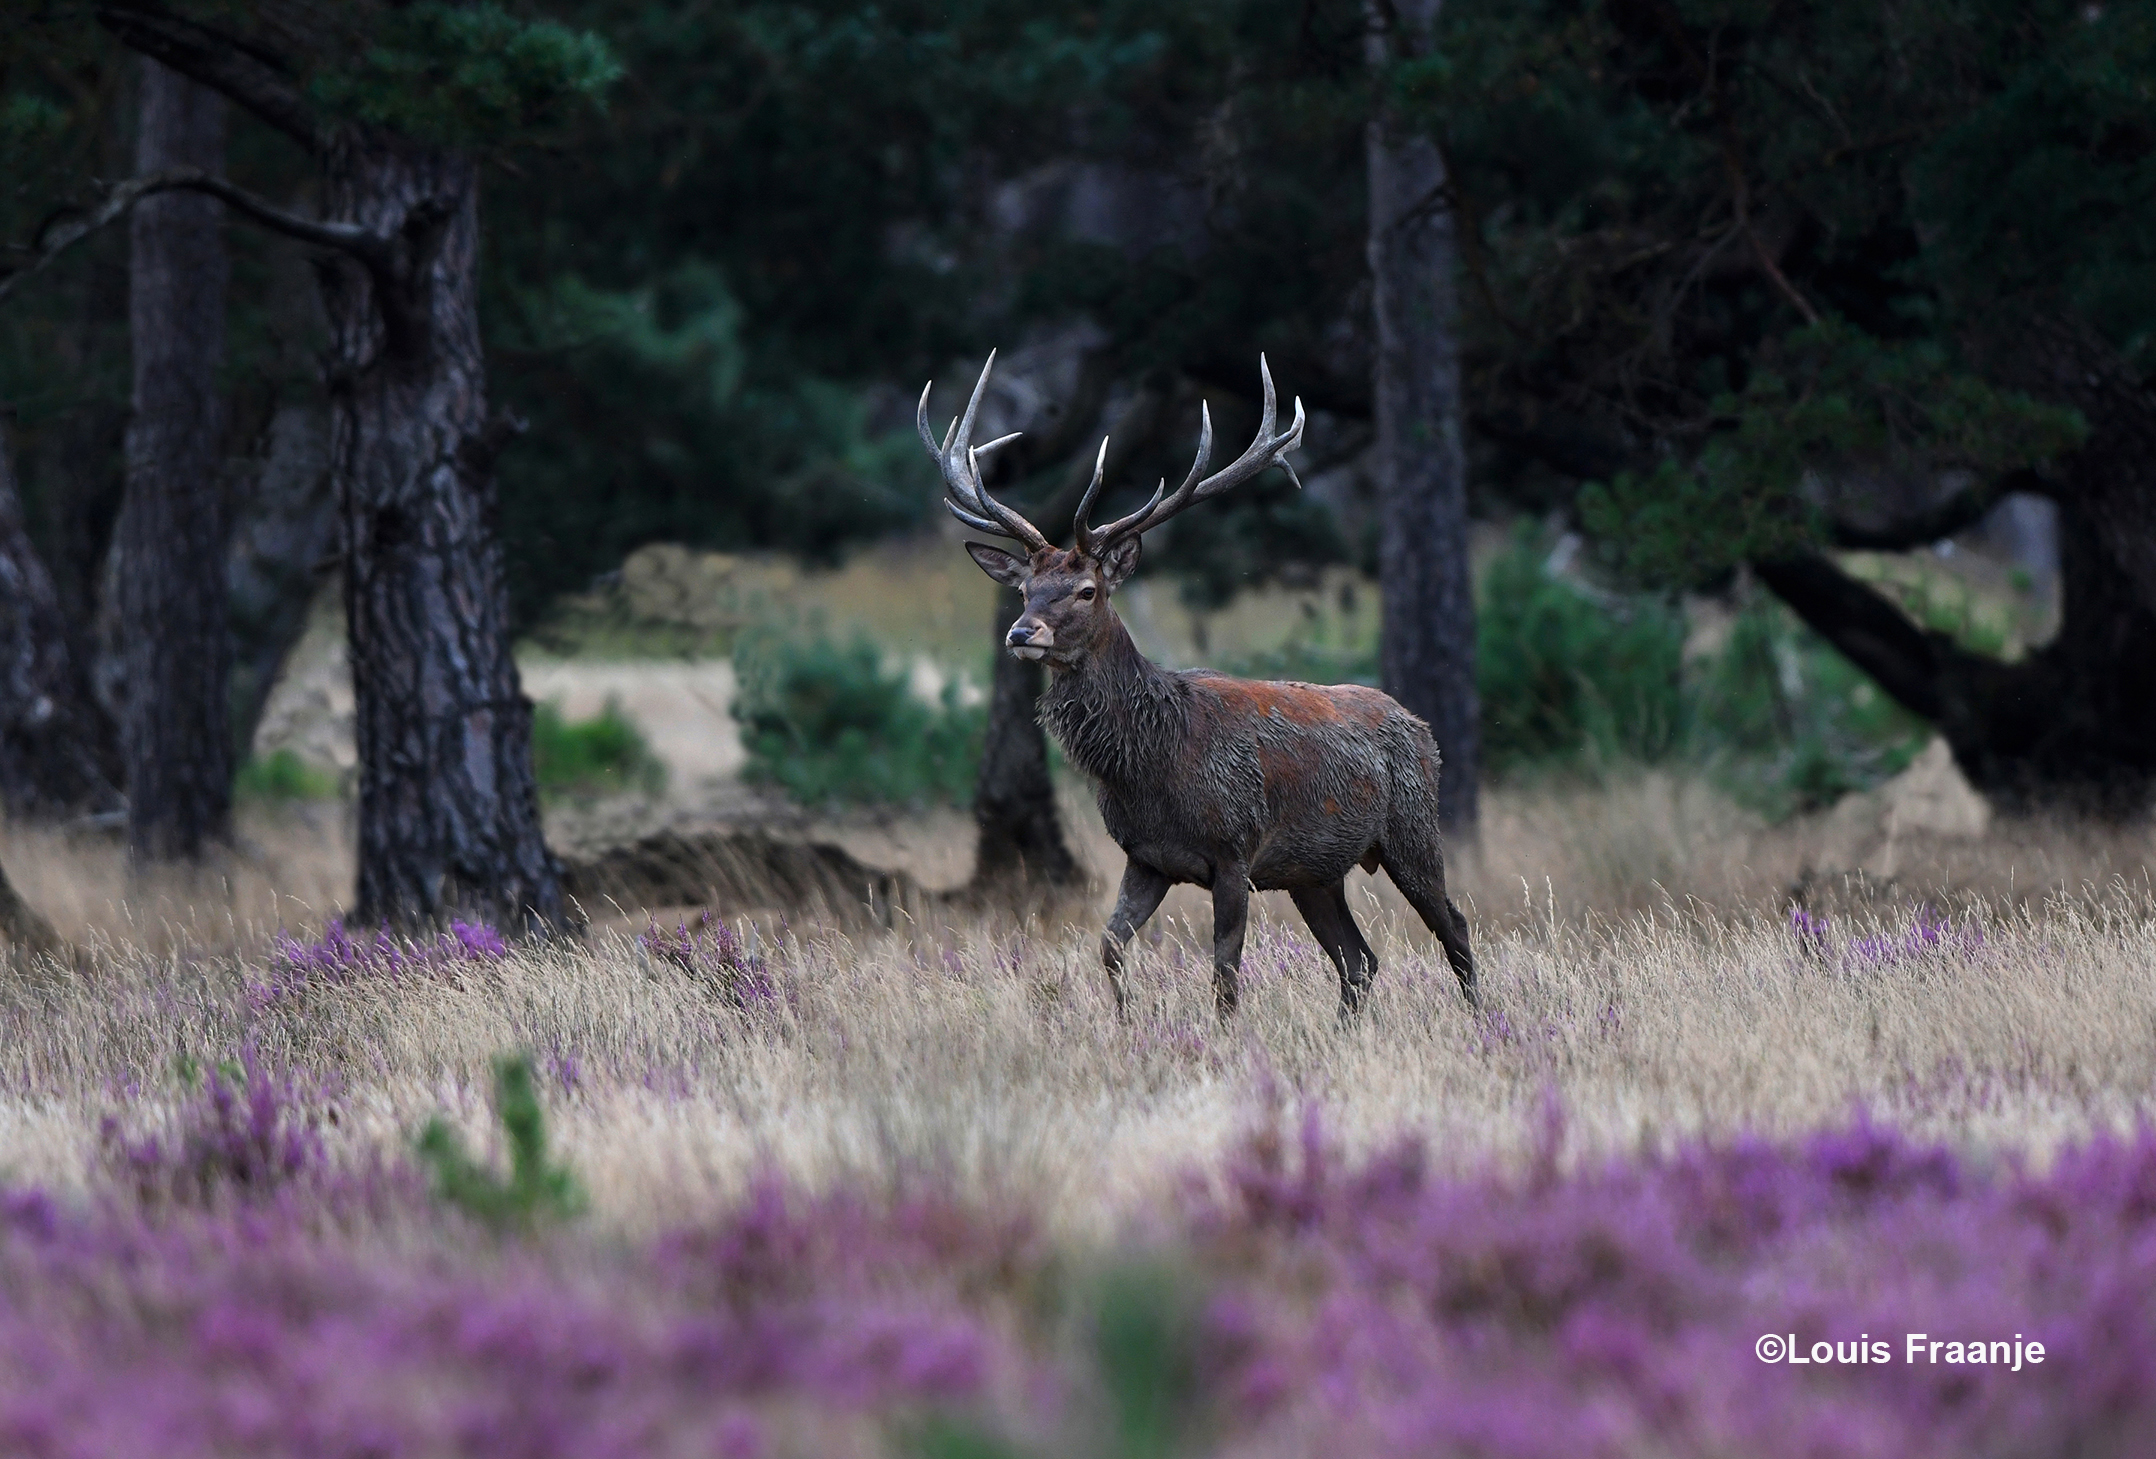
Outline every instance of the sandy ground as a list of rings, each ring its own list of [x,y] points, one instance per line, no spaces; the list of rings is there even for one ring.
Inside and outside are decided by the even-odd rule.
[[[536,703],[552,703],[571,721],[597,717],[611,700],[639,726],[655,754],[666,764],[675,793],[690,798],[709,791],[714,781],[736,779],[746,759],[736,725],[729,712],[737,681],[729,660],[678,662],[589,662],[544,660],[520,665],[526,692]]]

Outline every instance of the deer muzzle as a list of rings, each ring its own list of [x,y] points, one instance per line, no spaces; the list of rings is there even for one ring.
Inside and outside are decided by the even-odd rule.
[[[1006,636],[1006,647],[1017,657],[1032,661],[1043,659],[1054,645],[1054,631],[1040,620],[1022,619],[1012,625]]]

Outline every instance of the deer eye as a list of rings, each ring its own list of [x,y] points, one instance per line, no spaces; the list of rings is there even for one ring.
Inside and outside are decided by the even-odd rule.
[[[1076,596],[1081,601],[1092,601],[1096,596],[1096,590],[1093,585],[1087,584],[1080,589]]]

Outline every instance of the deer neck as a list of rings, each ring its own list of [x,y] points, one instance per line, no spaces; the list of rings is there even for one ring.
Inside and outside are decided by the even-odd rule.
[[[1098,645],[1074,665],[1051,668],[1051,684],[1041,698],[1040,717],[1074,765],[1099,782],[1116,787],[1157,777],[1166,767],[1187,730],[1187,694],[1180,678],[1154,665],[1139,650],[1111,608],[1110,622]]]

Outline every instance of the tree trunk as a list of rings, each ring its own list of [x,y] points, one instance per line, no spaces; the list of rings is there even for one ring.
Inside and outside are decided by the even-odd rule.
[[[437,920],[456,911],[517,928],[556,927],[568,921],[558,862],[543,840],[531,751],[531,711],[512,658],[492,465],[502,429],[488,420],[478,316],[478,176],[471,158],[376,131],[352,128],[329,140],[324,155],[325,213],[395,240],[390,262],[369,267],[342,257],[324,265],[321,277],[331,336],[331,469],[337,483],[360,763],[359,885],[354,917],[360,922]]]
[[[2156,396],[2125,357],[2082,319],[2062,307],[2001,310],[1978,345],[1993,376],[2036,397],[2077,409],[2090,427],[2087,439],[2059,468],[2057,492],[2079,506],[2096,533],[2098,547],[2114,561],[2130,593],[2147,610],[2156,614]]]
[[[222,364],[228,275],[223,204],[202,194],[172,193],[141,202],[131,217],[131,331],[134,376],[133,415],[127,438],[127,487],[112,546],[121,665],[118,712],[128,798],[130,851],[138,862],[199,858],[207,845],[228,838],[233,771],[228,716],[230,664],[225,563],[229,516],[223,478]],[[137,168],[143,175],[186,167],[221,173],[225,141],[224,98],[147,58],[142,68]]]
[[[2108,818],[2137,817],[2156,802],[2156,477],[2156,397],[2102,338],[2068,313],[2027,310],[1999,315],[1995,334],[1978,341],[1994,375],[2004,383],[2081,411],[2090,428],[2084,443],[2042,477],[2026,476],[2057,504],[2062,615],[2052,641],[2012,664],[1964,650],[1945,635],[1921,629],[1879,592],[1847,576],[1823,555],[1755,565],[1763,581],[1901,704],[1937,725],[1971,784],[2011,811],[2061,806]],[[1936,526],[1921,519],[1882,535],[1913,547],[1939,536]]]
[[[997,593],[995,616],[995,661],[984,755],[974,801],[978,838],[974,884],[977,890],[1076,886],[1085,878],[1063,835],[1048,765],[1046,740],[1035,713],[1046,680],[1042,665],[1021,660],[1003,650],[1004,636],[1023,609],[1022,597],[1005,588]]]
[[[243,500],[235,505],[232,539],[227,561],[233,664],[230,714],[234,754],[245,758],[270,695],[294,646],[306,629],[309,614],[337,545],[338,511],[328,469],[326,419],[319,407],[286,403],[275,408],[258,458],[246,475]]]
[[[1755,565],[1761,579],[1812,627],[1867,672],[1899,703],[1937,726],[1973,786],[2008,810],[2024,812],[2059,806],[2112,819],[2137,816],[2156,799],[2156,618],[2139,602],[2140,587],[2118,564],[2116,554],[2084,510],[2068,499],[2059,506],[2063,611],[2058,633],[2049,643],[2014,664],[1962,649],[1946,635],[1918,627],[1897,606],[1820,555]]]
[[[1440,821],[1448,831],[1472,836],[1479,809],[1480,730],[1457,326],[1454,213],[1443,201],[1446,170],[1433,139],[1404,125],[1381,93],[1366,136],[1369,238],[1376,343],[1374,405],[1381,526],[1380,555],[1382,674],[1385,690],[1428,723],[1441,752]],[[1398,0],[1389,6],[1372,3],[1368,59],[1380,76],[1388,63],[1427,55],[1439,0]]]
[[[70,648],[65,619],[52,577],[28,536],[13,470],[13,452],[4,424],[0,422],[0,802],[12,818],[51,820],[114,812],[121,808],[108,726],[91,697],[87,673]]]

